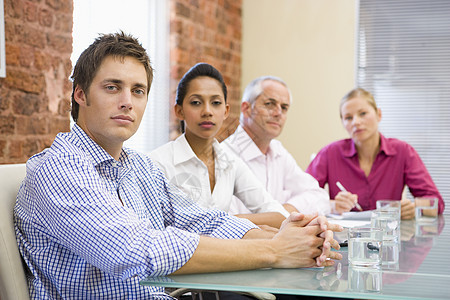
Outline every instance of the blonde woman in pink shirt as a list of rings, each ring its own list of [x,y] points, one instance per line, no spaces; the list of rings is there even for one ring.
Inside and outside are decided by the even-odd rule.
[[[378,125],[381,120],[382,114],[371,93],[361,88],[356,88],[348,93],[341,101],[340,108],[340,114],[343,125],[349,134],[350,138],[334,142],[324,147],[305,170],[317,179],[321,187],[328,183],[330,196],[335,212],[340,213],[352,210],[358,210],[357,203],[364,210],[376,209],[376,201],[382,199],[401,200],[401,213],[402,219],[412,219],[414,215],[414,204],[410,199],[402,198],[403,189],[407,185],[413,197],[421,197],[426,196],[438,198],[438,213],[441,214],[444,210],[444,202],[426,167],[413,147],[407,143],[397,139],[384,137],[378,130]],[[337,183],[341,182],[341,189]]]

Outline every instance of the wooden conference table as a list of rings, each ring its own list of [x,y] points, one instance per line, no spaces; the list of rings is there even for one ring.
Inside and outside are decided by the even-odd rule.
[[[142,285],[159,286],[170,288],[186,288],[198,290],[208,290],[254,292],[265,292],[282,294],[320,296],[346,298],[371,299],[450,299],[450,216],[439,216],[438,221],[432,225],[420,226],[413,221],[401,221],[401,241],[398,245],[399,249],[399,256],[398,263],[383,266],[381,270],[367,269],[357,269],[349,267],[347,257],[347,247],[341,248],[343,259],[336,262],[335,266],[323,268],[291,269],[264,269],[245,271],[186,275],[173,275],[162,277],[150,277],[140,282]]]

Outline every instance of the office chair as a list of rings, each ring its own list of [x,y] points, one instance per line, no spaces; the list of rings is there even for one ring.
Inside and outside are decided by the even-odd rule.
[[[0,185],[1,189],[0,198],[0,299],[5,300],[30,300],[29,295],[24,268],[15,237],[15,233],[13,219],[13,211],[16,200],[17,193],[21,183],[25,176],[26,170],[25,164],[10,164],[6,165],[0,165]]]

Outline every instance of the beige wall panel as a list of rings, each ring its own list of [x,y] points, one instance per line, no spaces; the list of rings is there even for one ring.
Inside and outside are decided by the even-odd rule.
[[[243,0],[243,11],[242,76],[241,80],[242,91],[253,78],[263,75],[274,75],[283,78],[291,89],[294,98],[283,133],[279,138],[285,146],[292,154],[303,169],[307,167],[311,153],[316,153],[323,146],[335,140],[347,137],[339,119],[339,100],[348,91],[354,87],[355,77],[355,53],[356,4],[355,0]]]

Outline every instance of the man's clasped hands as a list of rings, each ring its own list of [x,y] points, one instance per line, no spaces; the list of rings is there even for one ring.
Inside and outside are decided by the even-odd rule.
[[[331,248],[338,250],[340,249],[339,243],[334,239],[333,232],[339,232],[343,231],[343,227],[339,225],[329,223],[326,217],[314,215],[305,215],[294,211],[282,224],[279,230],[266,226],[261,226],[261,229],[273,234],[274,247],[277,247],[276,252],[278,261],[274,263],[274,267],[280,268],[311,267],[322,267],[335,265],[333,259],[342,260],[342,255],[338,252],[332,251]]]

